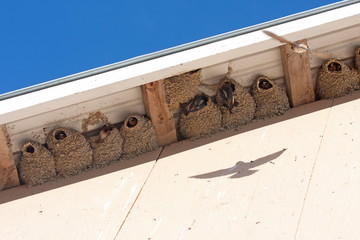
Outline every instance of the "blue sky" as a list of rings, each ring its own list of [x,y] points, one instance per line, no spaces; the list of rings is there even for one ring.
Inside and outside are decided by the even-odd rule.
[[[304,1],[268,0],[255,1],[230,0],[212,1],[180,0],[154,1],[106,0],[102,1],[56,0],[0,0],[0,44],[1,48],[0,69],[0,77],[1,81],[0,94],[51,80],[83,71],[175,46],[212,36],[275,19],[321,6],[336,2],[331,0]]]

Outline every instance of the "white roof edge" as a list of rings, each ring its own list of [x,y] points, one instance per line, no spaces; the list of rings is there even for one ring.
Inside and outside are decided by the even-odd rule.
[[[360,1],[344,1],[323,7],[251,27],[220,35],[184,45],[120,62],[62,78],[0,96],[0,124],[7,123],[46,112],[117,92],[180,73],[226,61],[243,56],[257,52],[280,45],[278,42],[269,39],[261,30],[266,28],[282,35],[288,35],[296,40],[305,37],[297,34],[306,29],[322,26],[316,33],[317,35],[345,27],[341,19],[347,19],[346,24],[353,25],[360,22]],[[324,27],[327,23],[339,21],[339,24],[328,28]],[[359,21],[349,21],[348,17],[353,18]],[[256,45],[256,48],[247,48],[252,45]]]
[[[256,31],[299,19],[343,7],[351,5],[360,2],[360,0],[346,0],[339,2],[302,12],[280,18],[263,23],[221,34],[196,41],[177,46],[151,53],[139,56],[129,59],[111,64],[88,70],[67,76],[52,80],[42,83],[16,90],[6,93],[0,94],[0,100],[3,100],[46,88],[55,86],[80,79],[86,77],[103,73],[109,71],[150,60],[179,52],[223,40]]]

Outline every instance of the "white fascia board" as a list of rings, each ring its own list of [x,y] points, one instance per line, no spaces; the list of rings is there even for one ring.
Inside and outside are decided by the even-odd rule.
[[[280,43],[270,38],[260,30],[176,53],[114,70],[91,76],[71,82],[33,92],[4,100],[0,101],[0,124],[8,123],[25,118],[72,105],[118,92],[188,71],[217,64],[248,55],[281,45]],[[360,23],[360,3],[356,3],[348,6],[271,27],[267,29],[281,35],[285,36],[291,40],[296,40],[304,38],[308,38],[351,26]]]

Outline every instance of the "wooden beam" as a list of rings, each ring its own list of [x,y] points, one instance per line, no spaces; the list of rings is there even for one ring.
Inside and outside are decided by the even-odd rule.
[[[285,83],[291,106],[295,107],[315,101],[315,97],[314,86],[313,86],[311,73],[309,55],[308,51],[294,51],[291,45],[287,44],[282,46],[281,47],[281,51],[282,61],[285,79]],[[306,39],[298,41],[298,43],[307,45],[307,40]]]
[[[9,137],[7,133],[6,126],[4,125],[0,125],[0,190],[6,189],[9,188],[20,185],[18,174],[15,165],[12,152],[11,149],[11,142]]]
[[[169,110],[166,103],[165,97],[165,93],[163,84],[163,80],[158,80],[160,81],[152,82],[141,86],[146,112],[151,120],[156,132],[159,146],[164,146],[172,143],[177,141],[177,137],[175,125],[173,115]]]

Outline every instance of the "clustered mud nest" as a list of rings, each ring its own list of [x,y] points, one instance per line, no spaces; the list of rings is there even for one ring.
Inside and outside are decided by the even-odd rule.
[[[345,95],[351,93],[360,88],[359,73],[357,70],[352,69],[346,65],[345,65],[343,61],[336,59],[331,59],[323,64],[318,74],[318,78],[316,84],[316,91],[320,99],[333,98],[340,97]],[[359,58],[357,53],[355,56],[355,64],[357,67]]]
[[[250,122],[255,118],[264,118],[282,114],[289,109],[289,102],[286,93],[275,83],[268,78],[264,76],[258,90],[254,89],[250,92],[229,76],[231,72],[231,67],[229,71],[223,79],[212,85],[202,85],[202,87],[208,88],[212,91],[216,91],[215,95],[212,97],[198,91],[196,95],[188,101],[180,102],[180,113],[178,125],[178,131],[182,137],[193,140],[199,138],[209,136],[221,130],[236,128]]]
[[[281,115],[288,111],[290,107],[289,100],[284,90],[280,88],[277,84],[267,77],[265,76],[261,76],[256,79],[251,89],[251,92],[253,96],[254,100],[256,104],[256,110],[254,116],[256,119],[260,119],[272,117],[277,115]]]
[[[124,123],[120,129],[121,134],[124,139],[123,148],[123,158],[130,159],[128,158],[133,158],[137,156],[146,152],[152,151],[158,148],[158,144],[154,128],[152,126],[151,120],[143,116],[137,115],[132,115],[126,118]]]
[[[164,79],[164,88],[166,97],[166,101],[168,105],[169,111],[173,111],[181,106],[179,104],[190,101],[198,92],[198,87],[200,84],[200,76],[201,70],[196,70],[189,72]]]
[[[256,106],[253,98],[248,91],[247,91],[238,83],[234,80],[226,76],[225,78],[220,81],[220,87],[218,90],[216,97],[216,101],[220,110],[222,114],[222,126],[226,129],[231,129],[250,122],[253,119]]]
[[[137,115],[131,115],[125,121],[120,130],[108,123],[103,126],[97,137],[89,138],[77,131],[66,128],[57,128],[51,131],[47,137],[47,147],[37,142],[28,142],[23,145],[22,152],[22,156],[18,166],[21,182],[30,186],[38,185],[55,179],[74,175],[92,168],[96,168],[105,166],[113,162],[136,157],[141,154],[157,149],[158,145],[154,129],[150,120],[143,116]]]
[[[179,122],[179,130],[182,136],[194,140],[201,137],[205,137],[211,135],[215,133],[220,129],[221,125],[221,113],[219,109],[216,104],[212,101],[210,97],[205,95],[197,95],[194,99],[182,105],[182,111],[180,115]]]
[[[83,130],[87,128],[88,124],[94,122],[91,118],[96,118],[95,124],[101,116],[101,122],[106,122],[98,136],[90,139],[75,130],[64,128],[58,128],[51,131],[47,138],[47,148],[39,143],[31,141],[24,144],[22,150],[22,158],[18,165],[20,180],[27,185],[38,185],[56,178],[73,175],[93,167],[101,167],[122,159],[129,159],[158,148],[158,144],[155,131],[149,118],[139,115],[131,115],[127,117],[121,127],[117,129],[107,122],[107,116],[97,114],[83,122]],[[212,135],[220,130],[235,128],[248,123],[255,119],[262,119],[284,114],[290,107],[288,96],[284,90],[275,82],[265,76],[258,76],[249,91],[229,76],[231,72],[231,67],[227,75],[216,84],[210,85],[203,85],[216,90],[215,96],[210,96],[198,90],[201,85],[200,78],[201,69],[164,79],[164,88],[166,96],[166,101],[170,112],[180,108],[180,114],[177,128],[179,136],[191,140]],[[339,60],[333,58],[324,63],[319,71],[316,83],[316,92],[319,98],[334,98],[348,94],[360,88],[360,46],[355,52],[354,60],[356,69],[352,69]]]

